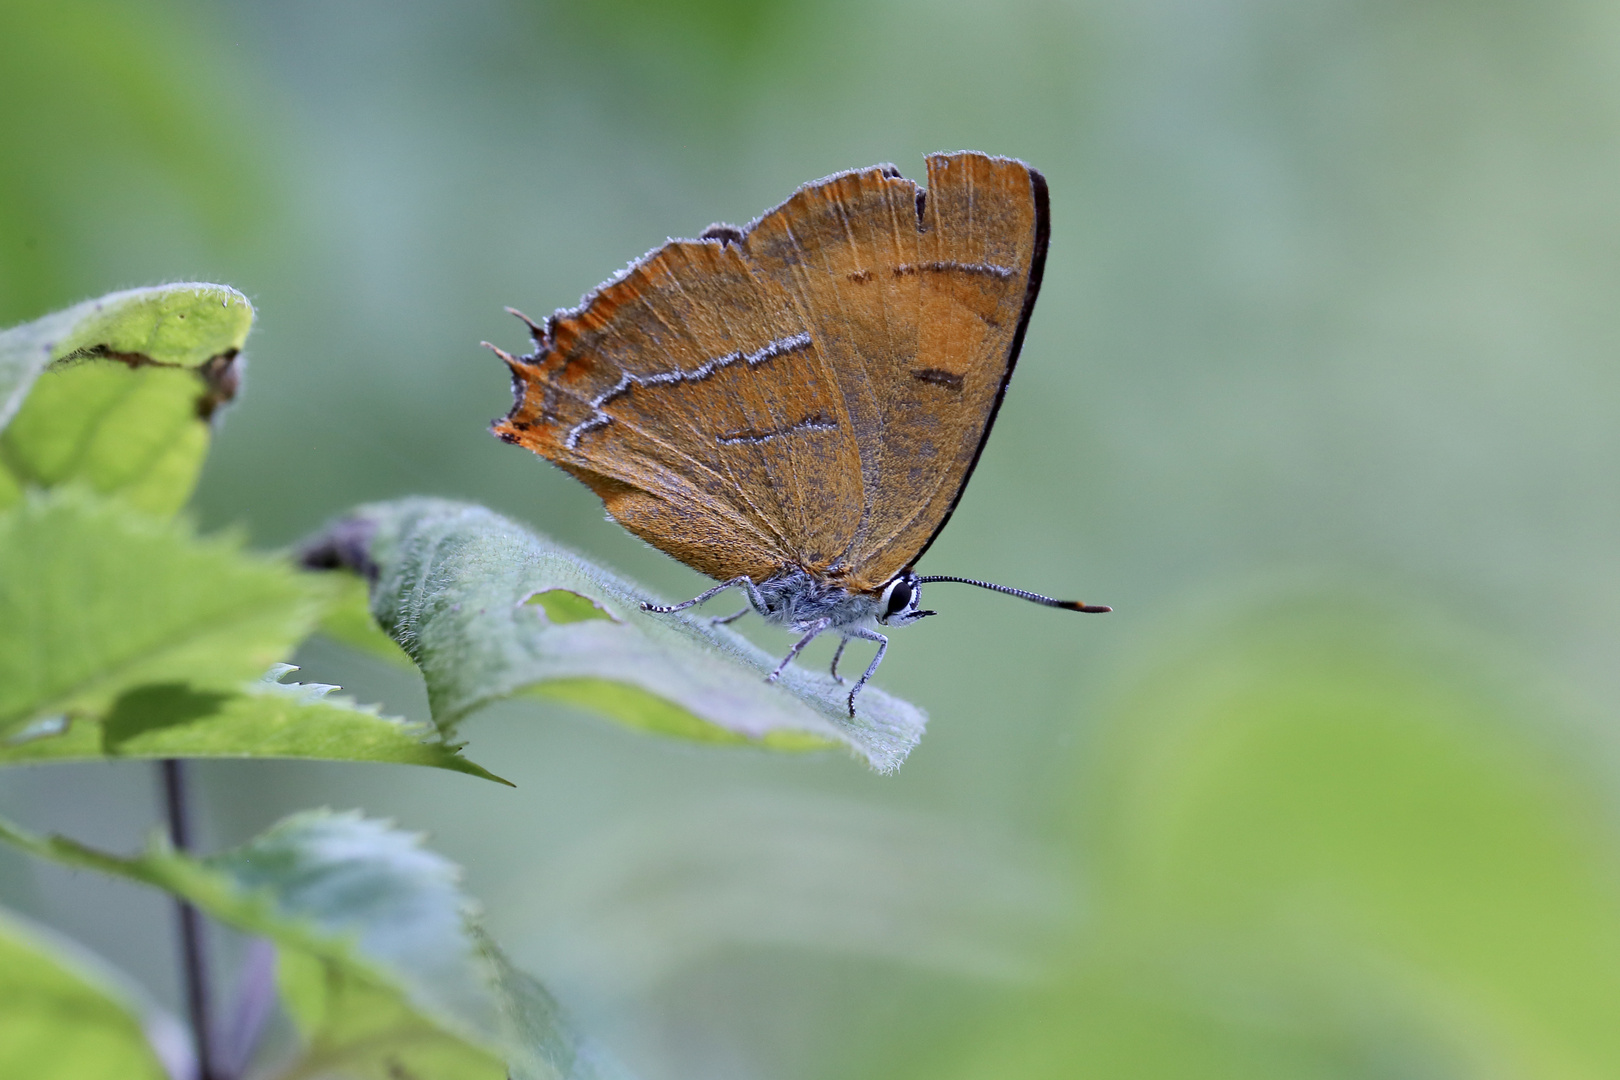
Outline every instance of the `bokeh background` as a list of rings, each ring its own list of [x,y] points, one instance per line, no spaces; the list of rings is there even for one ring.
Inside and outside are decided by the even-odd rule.
[[[303,805],[358,806],[422,830],[461,864],[503,944],[555,989],[585,1028],[645,1080],[859,1077],[1599,1078],[1620,1075],[1620,497],[1620,7],[1604,0],[738,0],[545,3],[534,0],[0,0],[0,325],[121,287],[193,278],[237,285],[259,308],[245,393],[224,424],[194,508],[200,522],[280,547],[356,502],[423,492],[488,503],[677,598],[704,582],[616,529],[582,486],[483,430],[508,404],[506,373],[477,343],[523,344],[507,303],[542,316],[668,237],[750,218],[810,178],[887,160],[920,177],[924,152],[965,147],[1025,158],[1049,176],[1055,225],[1046,282],[1003,416],[959,511],[924,566],[1116,605],[1113,616],[1081,619],[962,588],[933,587],[939,617],[897,635],[880,682],[930,710],[930,732],[897,777],[879,777],[836,755],[793,757],[680,746],[539,703],[497,708],[469,722],[470,754],[518,783],[517,791],[406,767],[211,763],[198,769],[212,844],[232,843]],[[0,900],[66,929],[174,1000],[169,910],[156,896],[0,856]],[[13,769],[0,776],[0,807],[30,824],[128,847],[156,818],[148,766]],[[335,648],[308,647],[304,672],[401,713],[425,713],[416,684]]]

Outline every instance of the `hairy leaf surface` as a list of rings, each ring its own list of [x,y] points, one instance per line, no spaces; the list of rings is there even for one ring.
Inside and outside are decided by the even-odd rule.
[[[790,665],[776,685],[764,681],[780,660],[701,614],[658,615],[642,611],[642,600],[655,600],[646,591],[488,509],[427,498],[362,506],[304,548],[309,564],[354,569],[371,582],[371,614],[422,670],[435,720],[447,732],[470,713],[495,701],[528,695],[568,702],[645,730],[701,741],[795,750],[846,744],[882,772],[897,769],[923,732],[925,717],[920,709],[870,686],[862,693],[856,718],[847,715],[848,684],[837,684],[829,675]]]

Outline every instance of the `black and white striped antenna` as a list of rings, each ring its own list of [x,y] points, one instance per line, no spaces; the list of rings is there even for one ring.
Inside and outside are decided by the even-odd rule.
[[[920,584],[939,582],[963,583],[1014,596],[1046,606],[1089,613],[1107,613],[1112,611],[1111,607],[1104,605],[1090,605],[1077,601],[1063,601],[1011,587],[968,578],[936,575],[918,577],[916,581]]]

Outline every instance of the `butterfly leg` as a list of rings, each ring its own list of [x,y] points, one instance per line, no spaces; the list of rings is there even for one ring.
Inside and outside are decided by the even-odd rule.
[[[751,606],[742,609],[728,616],[718,617],[711,618],[710,622],[712,626],[717,626],[730,624],[753,610]]]
[[[778,666],[767,678],[767,683],[776,681],[788,664],[816,637],[830,627],[832,619],[824,618],[810,625],[810,629],[794,645]]]
[[[855,699],[862,689],[878,668],[886,652],[888,641],[887,636],[859,627],[855,627],[848,631],[851,636],[878,642],[878,648],[875,656],[864,673],[855,685],[849,696],[849,709],[851,718],[855,717]]]
[[[830,669],[830,673],[832,677],[837,683],[842,684],[846,681],[843,677],[839,676],[837,670],[838,664],[850,638],[844,636],[841,640],[833,657]]]
[[[682,611],[697,605],[730,588],[743,588],[747,594],[750,603],[754,609],[763,612],[765,608],[763,599],[753,581],[746,576],[740,576],[709,589],[693,599],[674,605],[656,605],[646,602],[641,603],[642,610],[662,614],[667,614]],[[740,612],[735,616],[725,618],[728,622],[733,618],[739,617],[744,612]]]

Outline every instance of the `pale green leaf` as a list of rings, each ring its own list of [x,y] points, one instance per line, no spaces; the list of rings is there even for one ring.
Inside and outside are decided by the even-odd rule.
[[[117,493],[133,506],[157,514],[172,514],[189,498],[208,448],[210,415],[234,395],[238,376],[236,358],[251,326],[254,310],[243,295],[223,285],[184,284],[118,292],[3,332],[0,340],[0,507],[14,503],[25,488],[79,483],[101,493]]]
[[[797,750],[846,744],[882,772],[897,769],[923,732],[926,717],[919,709],[870,686],[859,696],[857,717],[847,715],[848,684],[837,684],[829,675],[790,665],[775,685],[764,681],[780,660],[701,614],[656,615],[640,610],[648,592],[484,508],[429,499],[413,499],[361,507],[304,549],[310,565],[350,567],[372,581],[371,613],[422,669],[435,721],[447,732],[478,707],[517,696],[545,697],[584,707],[642,729],[703,741]]]
[[[533,979],[513,969],[481,929],[478,908],[461,892],[459,868],[421,846],[418,837],[357,815],[315,811],[289,817],[243,847],[202,859],[178,853],[157,837],[143,854],[130,858],[113,857],[61,838],[43,838],[0,822],[0,837],[44,858],[140,881],[184,897],[217,920],[277,944],[284,1000],[304,1040],[303,1054],[282,1076],[418,1077],[422,1080],[500,1080],[508,1074],[520,1080],[593,1080],[618,1075],[599,1053],[570,1031],[555,1001]]]
[[[1129,1080],[1342,1080],[1347,1077],[1489,1077],[1504,1080],[1583,1080],[1620,1075],[1620,838],[1601,768],[1586,769],[1556,715],[1558,694],[1536,686],[1471,637],[1402,608],[1373,608],[1357,594],[1306,595],[1223,617],[1145,665],[1105,719],[1086,706],[1098,731],[1072,787],[1085,806],[1088,889],[1077,956],[1067,977],[1017,1020],[929,1075],[968,1080],[1067,1080],[1082,1062],[1090,1075]]]
[[[34,1080],[165,1080],[168,1073],[152,1046],[155,1041],[173,1052],[185,1046],[179,1024],[147,1004],[119,976],[75,945],[8,912],[0,911],[0,1077]]]
[[[1134,942],[1183,969],[1214,961],[1249,997],[1345,1041],[1416,1043],[1436,1065],[1471,1044],[1496,1076],[1548,1077],[1620,1076],[1620,1028],[1612,1017],[1620,986],[1620,837],[1600,788],[1587,783],[1549,730],[1546,701],[1501,681],[1475,643],[1422,623],[1411,612],[1372,609],[1353,598],[1329,595],[1275,605],[1234,620],[1198,648],[1166,659],[1127,700],[1095,765],[1113,801],[1105,859],[1112,940]],[[1376,1018],[1336,1014],[1342,1002],[1379,1001]]]

